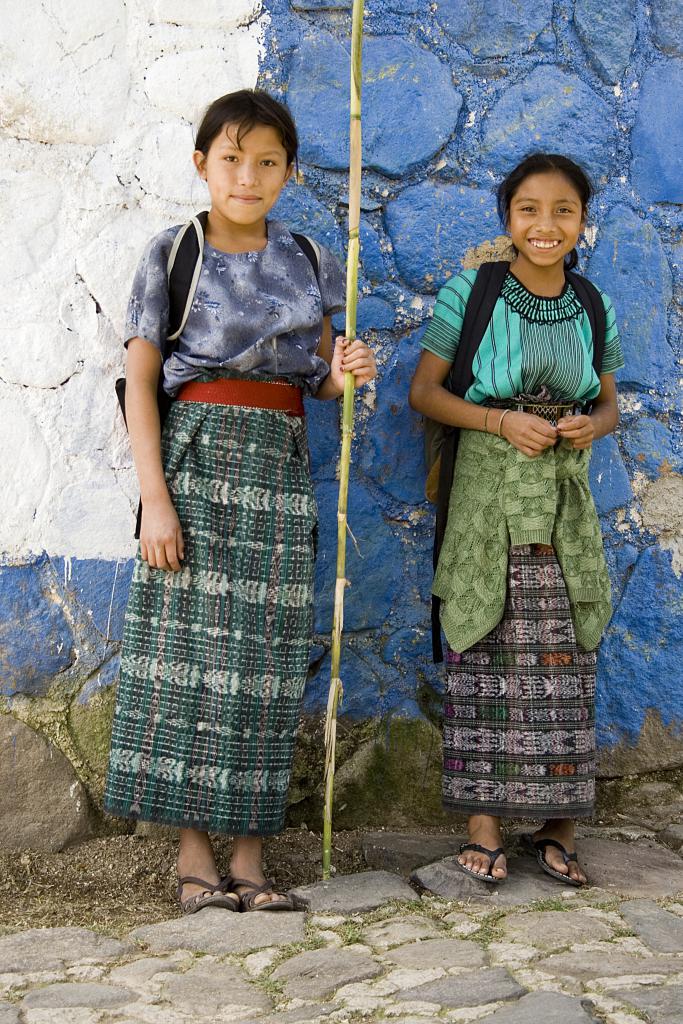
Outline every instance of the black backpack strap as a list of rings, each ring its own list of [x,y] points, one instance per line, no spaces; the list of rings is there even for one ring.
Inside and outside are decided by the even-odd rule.
[[[456,356],[443,386],[452,393],[463,399],[474,379],[473,362],[491,317],[509,268],[509,262],[502,261],[481,264],[467,302]],[[458,428],[451,428],[446,433],[441,451],[433,558],[433,566],[435,571],[445,534],[459,433]],[[440,599],[432,594],[432,651],[434,663],[443,662],[440,621]]]
[[[318,246],[312,239],[305,235],[292,232],[292,237],[309,261],[314,271],[317,280],[319,281],[320,265],[320,251]]]
[[[169,321],[168,342],[164,352],[164,360],[175,350],[176,343],[184,327],[191,308],[201,271],[204,242],[204,235],[208,218],[208,211],[202,211],[194,216],[177,234],[169,256],[167,268],[169,297]]]
[[[593,367],[598,377],[600,376],[603,362],[606,336],[606,313],[603,300],[599,291],[591,281],[573,271],[569,271],[566,275],[588,316],[592,334],[593,344]]]

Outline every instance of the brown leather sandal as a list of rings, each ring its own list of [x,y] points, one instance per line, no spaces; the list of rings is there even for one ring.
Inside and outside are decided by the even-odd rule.
[[[216,885],[194,876],[185,876],[178,879],[177,896],[183,915],[192,914],[210,906],[233,911],[239,910],[241,901],[233,899],[227,893],[232,891],[232,880],[229,875],[222,878]],[[186,883],[201,885],[205,890],[182,901],[181,896],[183,887]]]
[[[295,910],[293,900],[276,890],[274,880],[266,880],[261,886],[249,880],[232,878],[230,890],[239,896],[239,908],[241,912],[247,912],[266,911],[270,912],[279,911],[290,911]],[[261,903],[255,903],[256,897],[262,893],[275,895],[283,897],[283,899],[262,901]],[[237,893],[238,887],[248,888],[248,892]]]

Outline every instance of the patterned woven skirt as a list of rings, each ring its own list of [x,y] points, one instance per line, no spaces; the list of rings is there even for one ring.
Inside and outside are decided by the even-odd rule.
[[[509,554],[507,599],[503,619],[487,636],[462,654],[448,650],[444,710],[444,748],[443,801],[446,808],[462,813],[535,818],[583,817],[592,814],[595,791],[595,681],[596,651],[584,652],[577,647],[567,594],[560,566],[551,548],[539,545],[513,547]]]
[[[161,441],[164,469],[186,542],[183,568],[178,574],[151,568],[137,556],[125,621],[121,666],[104,808],[113,815],[235,835],[269,835],[283,827],[294,742],[308,666],[312,621],[312,590],[317,513],[308,464],[305,420],[276,411],[178,401],[172,406]]]

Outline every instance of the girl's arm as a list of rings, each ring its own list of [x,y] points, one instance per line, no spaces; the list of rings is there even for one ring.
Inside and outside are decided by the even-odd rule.
[[[127,422],[135,466],[140,486],[143,509],[140,537],[140,556],[152,567],[178,572],[184,553],[181,527],[169,494],[162,466],[159,411],[157,400],[157,389],[161,364],[159,351],[151,342],[136,336],[128,343],[126,367],[126,406]]]
[[[568,417],[564,417],[558,421],[557,428],[560,435],[568,440],[574,449],[584,449],[590,447],[593,441],[610,433],[615,429],[619,421],[619,416],[616,386],[613,374],[609,373],[600,376],[600,392],[594,400],[591,414]]]
[[[462,428],[498,433],[500,426],[501,436],[525,455],[532,457],[555,443],[557,432],[547,421],[534,415],[515,411],[507,412],[503,418],[504,410],[489,408],[467,401],[454,395],[442,386],[451,366],[449,362],[424,349],[422,353],[411,384],[409,402],[413,409],[438,422]]]
[[[377,372],[374,355],[368,347],[357,339],[347,342],[345,338],[337,337],[334,347],[332,341],[332,329],[330,317],[324,317],[321,341],[317,352],[330,366],[330,372],[317,391],[315,397],[322,400],[339,397],[344,392],[344,373],[348,371],[353,373],[357,387],[367,383],[375,377]]]

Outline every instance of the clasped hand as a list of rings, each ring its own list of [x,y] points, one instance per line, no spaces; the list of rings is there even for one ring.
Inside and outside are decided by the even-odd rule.
[[[590,448],[594,437],[594,426],[590,417],[586,415],[565,416],[560,419],[555,427],[543,418],[535,415],[521,412],[511,411],[505,415],[501,428],[501,435],[518,450],[529,457],[535,457],[547,448],[555,445],[558,439],[565,439],[571,447],[577,450]]]
[[[335,344],[330,367],[330,378],[341,394],[344,389],[344,372],[352,372],[356,387],[366,384],[376,376],[377,372],[375,357],[370,348],[358,339],[348,340],[339,335],[335,340]]]

